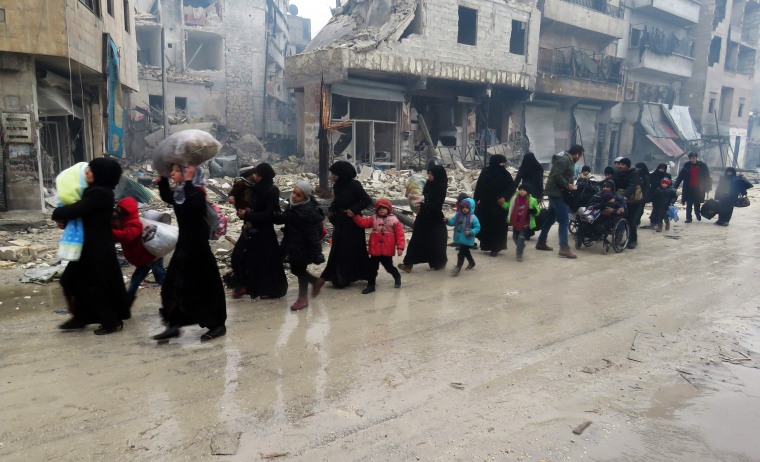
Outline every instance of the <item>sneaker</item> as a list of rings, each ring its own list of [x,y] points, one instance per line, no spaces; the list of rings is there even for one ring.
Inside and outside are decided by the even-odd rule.
[[[475,265],[474,263],[469,263],[471,264],[468,264],[466,268],[464,269],[468,271],[469,271],[474,269]]]
[[[457,266],[451,270],[451,276],[455,277],[460,275],[461,267]]]
[[[97,329],[93,331],[94,334],[99,336],[106,335],[117,332],[121,331],[123,328],[123,324],[124,323],[120,322],[118,324],[112,327],[106,327],[102,325]]]
[[[307,308],[309,305],[308,299],[305,297],[299,297],[294,304],[291,305],[290,308],[291,311],[298,311]]]
[[[697,221],[701,221],[701,215],[696,215]]]
[[[691,218],[687,218],[685,221],[685,223],[692,223],[692,219]]]
[[[237,299],[242,297],[248,293],[246,287],[242,287],[237,289],[236,289],[231,292],[230,295],[231,298]]]
[[[553,248],[547,245],[546,242],[537,241],[536,246],[535,245],[536,250],[549,251],[553,251]]]

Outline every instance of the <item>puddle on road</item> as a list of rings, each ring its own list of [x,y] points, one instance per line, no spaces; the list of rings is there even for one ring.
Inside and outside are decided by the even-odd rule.
[[[38,314],[43,311],[51,312],[55,309],[64,307],[65,303],[63,299],[62,292],[59,284],[53,283],[44,285],[32,284],[21,284],[19,283],[12,286],[0,287],[0,320],[8,319],[31,314]]]

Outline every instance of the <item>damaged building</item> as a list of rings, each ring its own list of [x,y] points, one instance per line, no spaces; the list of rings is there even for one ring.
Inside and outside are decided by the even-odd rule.
[[[44,191],[52,186],[57,173],[77,162],[87,161],[105,154],[121,157],[124,149],[124,94],[138,89],[132,0],[61,0],[53,2],[38,0],[0,0],[0,152],[2,156],[0,180],[0,209],[45,209]]]
[[[539,17],[532,1],[434,0],[349,0],[336,10],[332,19],[316,36],[303,53],[287,58],[287,85],[294,90],[297,103],[298,150],[310,164],[316,163],[319,156],[319,135],[321,125],[329,130],[329,151],[332,158],[385,167],[400,166],[402,153],[419,152],[426,145],[440,146],[439,152],[450,160],[477,163],[483,154],[482,146],[490,146],[489,152],[502,152],[512,156],[511,142],[520,130],[519,104],[534,90]],[[522,152],[521,145],[513,151]]]
[[[161,60],[163,54],[167,71],[166,109],[172,124],[207,122],[218,123],[242,135],[251,134],[263,140],[272,152],[293,152],[295,142],[293,109],[294,105],[284,83],[284,60],[288,50],[287,0],[135,0],[139,79],[141,91],[131,101],[132,113],[133,151],[138,158],[146,148],[138,134],[155,130],[162,125],[163,103]],[[162,51],[162,31],[165,39]]]

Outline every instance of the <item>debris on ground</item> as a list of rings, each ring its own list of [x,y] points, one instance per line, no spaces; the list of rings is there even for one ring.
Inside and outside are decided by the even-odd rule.
[[[577,426],[572,432],[577,435],[581,435],[592,423],[592,421],[587,421]]]

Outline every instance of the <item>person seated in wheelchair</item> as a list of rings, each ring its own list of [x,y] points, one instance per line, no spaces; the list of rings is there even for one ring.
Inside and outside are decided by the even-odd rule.
[[[577,178],[575,183],[576,187],[575,194],[577,207],[588,207],[592,199],[599,191],[599,183],[591,177],[591,170],[590,166],[582,166],[581,175]]]
[[[592,198],[590,205],[581,216],[582,220],[588,223],[584,226],[580,226],[578,232],[581,233],[581,239],[586,232],[600,237],[606,233],[617,217],[622,217],[625,213],[626,209],[624,199],[618,194],[614,192],[614,182],[610,181],[605,181],[602,186],[602,190]]]

